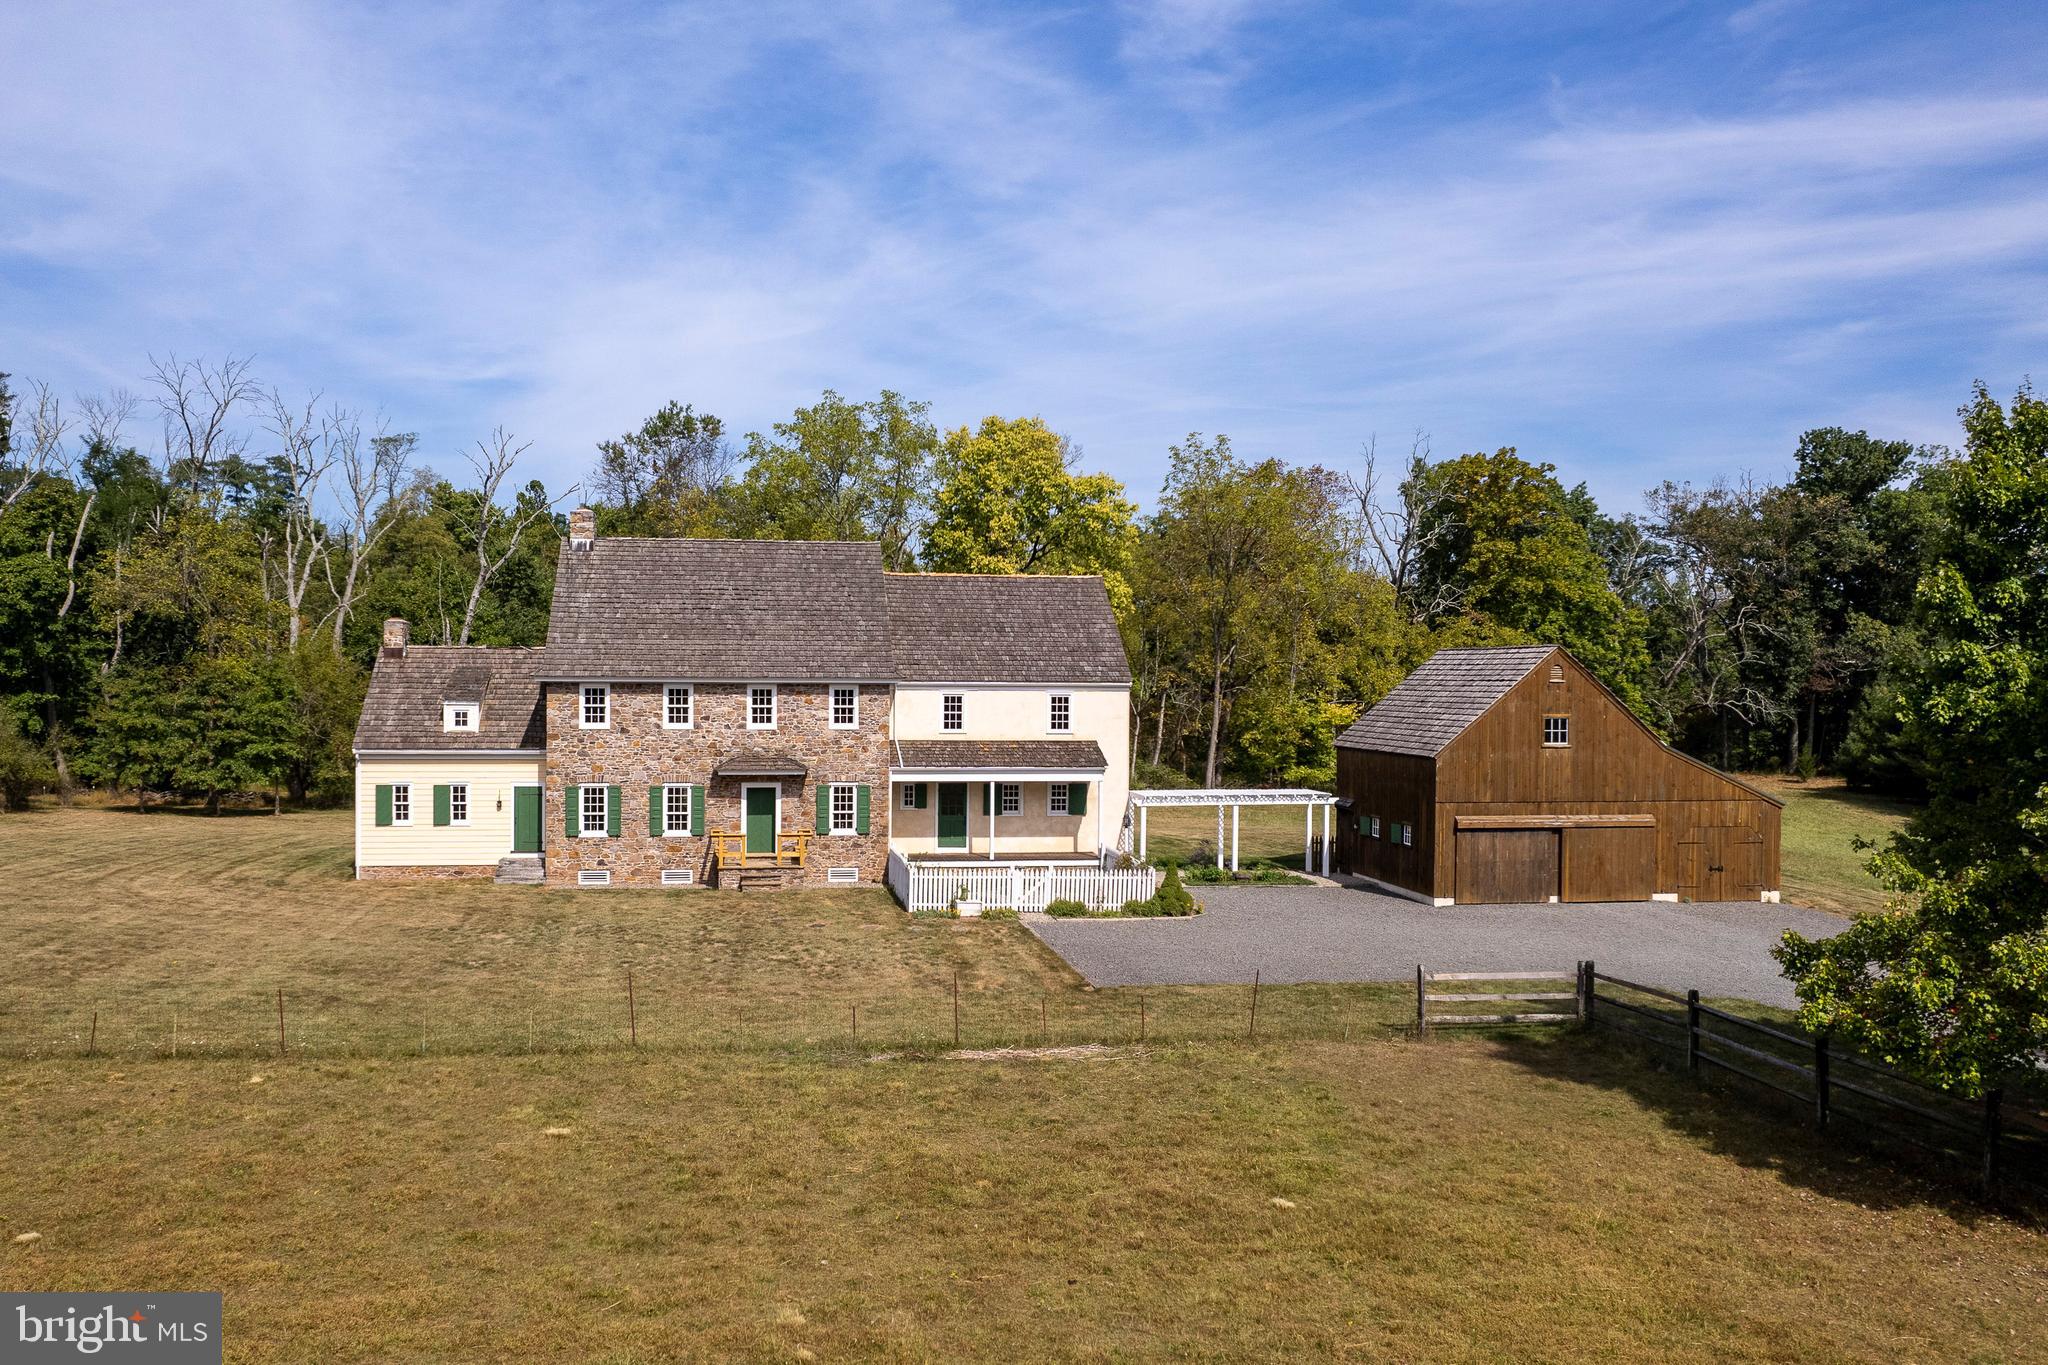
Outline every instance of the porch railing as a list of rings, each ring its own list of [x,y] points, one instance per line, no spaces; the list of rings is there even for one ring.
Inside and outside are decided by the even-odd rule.
[[[774,851],[747,851],[745,833],[726,830],[709,831],[714,866],[719,869],[761,869],[779,867],[802,868],[806,866],[808,844],[813,835],[809,830],[798,830],[778,832]]]
[[[1076,900],[1095,912],[1119,909],[1126,901],[1148,899],[1157,889],[1159,873],[1148,867],[1113,870],[1073,863],[926,864],[911,861],[892,851],[887,882],[908,911],[941,911],[957,901],[977,901],[985,907],[1040,913],[1054,900]]]

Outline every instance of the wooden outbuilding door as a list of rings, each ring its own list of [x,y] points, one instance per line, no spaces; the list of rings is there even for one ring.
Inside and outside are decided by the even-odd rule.
[[[1708,826],[1698,830],[1699,841],[1681,846],[1687,873],[1687,891],[1693,900],[1704,901],[1758,900],[1761,892],[1762,842],[1756,831],[1740,826]]]
[[[1565,865],[1562,899],[1569,902],[1613,902],[1649,900],[1656,888],[1656,828],[1648,825],[1630,826],[1581,826],[1564,829]]]
[[[1467,904],[1502,904],[1549,901],[1559,895],[1559,831],[1554,829],[1507,830],[1458,830],[1455,843],[1456,901]]]
[[[941,783],[937,789],[937,846],[941,849],[964,849],[968,846],[966,785],[961,783]]]

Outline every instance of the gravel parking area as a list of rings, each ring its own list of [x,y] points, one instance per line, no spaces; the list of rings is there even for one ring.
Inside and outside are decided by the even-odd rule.
[[[1256,969],[1268,983],[1410,980],[1418,962],[1436,970],[1568,969],[1589,957],[1605,972],[1649,984],[1788,1007],[1797,1002],[1768,952],[1786,927],[1817,937],[1833,934],[1847,921],[1804,907],[1753,903],[1652,903],[1433,907],[1370,891],[1342,888],[1237,887],[1197,889],[1205,913],[1186,920],[1055,920],[1040,916],[1024,917],[1033,932],[1096,986],[1203,984],[1248,981]]]

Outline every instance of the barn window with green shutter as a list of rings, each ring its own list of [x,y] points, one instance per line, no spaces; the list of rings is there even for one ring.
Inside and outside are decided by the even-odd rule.
[[[387,827],[393,825],[393,788],[391,784],[377,784],[375,788],[375,824],[379,827]]]

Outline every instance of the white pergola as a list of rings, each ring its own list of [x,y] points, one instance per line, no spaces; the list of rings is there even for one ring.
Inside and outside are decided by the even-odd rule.
[[[1327,878],[1331,871],[1332,810],[1337,799],[1333,793],[1312,789],[1136,789],[1129,794],[1134,816],[1136,855],[1140,863],[1146,861],[1149,808],[1156,807],[1217,807],[1216,867],[1224,867],[1224,814],[1229,811],[1229,867],[1234,872],[1239,866],[1239,811],[1244,807],[1304,805],[1304,871],[1313,871],[1309,865],[1314,843],[1315,810],[1320,805],[1323,815],[1323,844],[1319,872]]]

